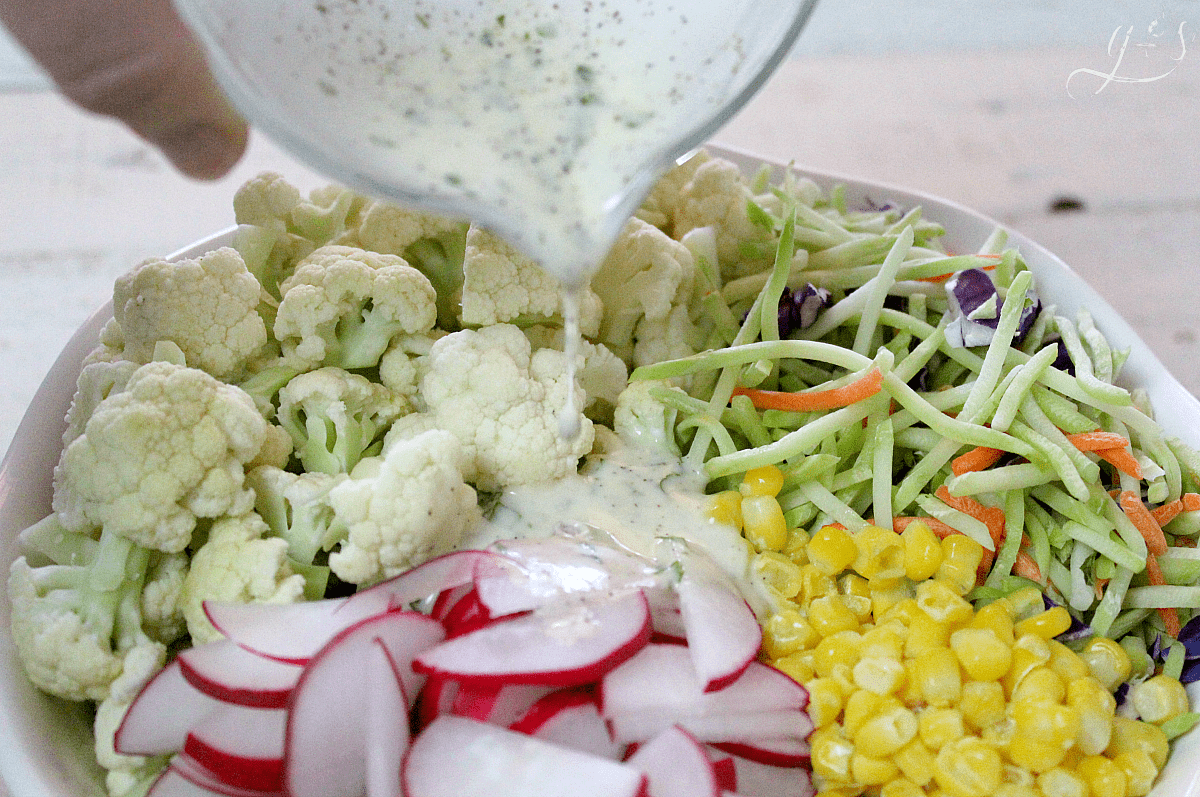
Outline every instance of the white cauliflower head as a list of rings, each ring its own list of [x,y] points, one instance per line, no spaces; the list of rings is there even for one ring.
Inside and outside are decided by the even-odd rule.
[[[509,485],[529,484],[561,478],[577,470],[578,460],[590,450],[594,434],[591,421],[584,418],[577,435],[565,438],[560,430],[560,419],[570,403],[577,413],[583,399],[578,384],[567,380],[566,358],[561,352],[543,348],[533,355],[529,341],[515,325],[496,325],[475,331],[463,330],[439,339],[431,349],[421,381],[421,394],[435,425],[456,435],[475,466],[475,484],[482,490],[493,491]]]
[[[93,724],[96,761],[106,772],[106,785],[111,795],[131,794],[139,785],[146,786],[164,766],[166,759],[122,754],[115,751],[115,735],[130,706],[141,690],[164,666],[166,650],[160,645],[149,644],[135,647],[125,656],[121,673],[112,683],[109,695],[98,704]]]
[[[481,520],[474,489],[465,483],[457,465],[461,445],[457,437],[445,430],[431,430],[392,445],[383,456],[363,460],[348,479],[335,484],[327,496],[336,518],[335,527],[345,535],[340,547],[329,555],[329,568],[343,581],[360,584],[392,576],[456,547],[466,531]]]
[[[725,159],[713,158],[699,165],[688,182],[681,187],[674,209],[673,237],[679,239],[692,230],[703,227],[713,227],[716,233],[718,255],[722,274],[737,274],[737,264],[740,259],[739,248],[745,242],[769,242],[773,236],[771,232],[754,223],[749,214],[748,203],[756,200],[745,177],[737,165]]]
[[[163,362],[150,362],[131,374],[125,389],[106,398],[95,409],[81,434],[64,450],[55,471],[54,508],[64,526],[71,529],[103,526],[144,546],[166,552],[179,552],[187,546],[198,518],[245,513],[253,504],[253,493],[244,488],[244,466],[257,456],[267,436],[267,425],[244,390],[218,381],[204,371]]]
[[[239,517],[225,517],[213,522],[207,541],[194,555],[184,585],[182,599],[183,611],[193,642],[197,644],[221,638],[221,634],[210,623],[203,609],[204,601],[244,603],[294,603],[304,597],[305,581],[303,576],[293,572],[288,560],[288,542],[281,538],[267,536],[269,526],[256,514],[251,512]]]
[[[353,247],[327,246],[316,250],[298,264],[295,271],[281,286],[282,296],[274,326],[275,336],[281,343],[285,357],[311,367],[325,365],[351,369],[374,367],[397,335],[429,332],[437,318],[436,296],[430,280],[399,256],[374,253]]]
[[[240,374],[249,360],[262,352],[268,341],[266,326],[258,311],[262,288],[237,251],[224,246],[195,259],[176,262],[149,260],[116,280],[113,296],[113,318],[123,332],[123,358],[143,364],[152,358],[155,345],[160,341],[172,341],[182,350],[189,366],[202,369],[218,378],[227,380]]]

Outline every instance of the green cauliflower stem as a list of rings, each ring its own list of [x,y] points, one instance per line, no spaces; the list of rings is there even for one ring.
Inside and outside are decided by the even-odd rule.
[[[330,489],[348,477],[344,474],[333,475],[319,472],[294,473],[271,466],[261,466],[248,473],[248,484],[254,489],[256,496],[255,510],[268,525],[273,535],[287,541],[290,558],[299,565],[313,565],[321,551],[331,549],[336,541],[330,529],[333,519],[333,510],[327,499]]]
[[[110,395],[97,406],[80,435],[65,448],[55,470],[53,507],[64,526],[73,530],[100,526],[147,547],[171,553],[186,549],[198,519],[246,512],[253,504],[253,493],[244,488],[244,466],[258,456],[267,437],[267,424],[246,393],[197,369],[152,361],[133,372],[124,390]]]
[[[203,609],[204,601],[243,603],[295,603],[305,597],[305,578],[293,570],[288,560],[288,543],[284,539],[268,536],[270,530],[266,522],[253,511],[239,517],[223,517],[213,522],[206,541],[194,554],[184,585],[182,599],[183,611],[193,643],[198,644],[219,639],[223,636],[210,623]]]
[[[562,287],[560,281],[549,274],[534,261],[521,253],[495,234],[473,225],[467,233],[461,308],[461,321],[464,326],[477,327],[511,322],[521,326],[550,323],[562,324]],[[598,331],[603,310],[599,297],[586,287],[579,292],[580,331],[584,336],[593,337]]]
[[[294,274],[282,284],[283,295],[273,329],[286,358],[305,368],[334,366],[350,370],[373,368],[396,336],[430,331],[437,317],[436,296],[429,279],[399,256],[379,254],[352,247],[330,246],[320,248],[299,263]]]
[[[233,248],[223,247],[195,259],[176,262],[149,260],[116,280],[113,295],[113,317],[122,331],[124,343],[123,358],[143,364],[152,359],[155,344],[168,339],[180,347],[189,366],[204,370],[223,381],[245,372],[249,361],[263,352],[268,342],[267,329],[258,311],[262,290],[257,280],[248,270],[240,254]]]
[[[362,460],[349,478],[334,485],[327,496],[335,517],[332,530],[340,535],[340,546],[329,555],[329,567],[342,581],[357,584],[369,583],[397,574],[439,554],[453,550],[466,531],[481,520],[475,490],[465,483],[458,467],[460,441],[452,434],[442,430],[432,430],[390,446],[386,455]]]
[[[394,393],[385,386],[371,381],[360,375],[337,368],[327,367],[298,375],[279,391],[278,424],[291,435],[296,454],[305,470],[331,474],[350,472],[361,458],[378,453],[382,448],[384,436],[394,420],[410,411],[411,407],[405,398]]]

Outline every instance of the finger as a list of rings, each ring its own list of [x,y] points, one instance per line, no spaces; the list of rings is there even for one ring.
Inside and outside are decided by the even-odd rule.
[[[191,176],[207,180],[225,174],[239,160],[247,143],[247,127],[214,82],[202,51],[167,0],[0,0],[0,17],[31,55],[44,67],[67,97],[88,110],[117,118],[164,153],[177,169]]]

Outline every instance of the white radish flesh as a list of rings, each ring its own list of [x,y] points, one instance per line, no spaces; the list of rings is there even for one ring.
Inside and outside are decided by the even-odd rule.
[[[284,731],[287,714],[285,710],[250,708],[228,704],[190,729],[182,753],[212,775],[213,779],[233,787],[256,791],[279,791],[282,786],[282,766]]]
[[[172,661],[146,684],[134,699],[117,729],[114,738],[116,752],[129,755],[161,755],[178,751],[183,747],[188,731],[205,717],[223,707],[221,702],[195,689],[183,676],[177,661]]]
[[[149,788],[145,797],[284,797],[282,792],[265,792],[234,787],[216,780],[212,775],[186,756],[181,754],[173,757],[168,766]]]
[[[197,689],[219,700],[244,706],[263,708],[281,708],[286,706],[290,694],[300,676],[301,667],[260,656],[241,647],[228,638],[183,650],[177,658],[183,677]]]
[[[716,772],[703,745],[687,732],[677,727],[666,730],[639,747],[626,763],[644,773],[648,779],[648,789],[650,797],[719,797],[720,787]]]
[[[511,730],[531,735],[548,742],[575,749],[605,758],[619,761],[626,747],[616,743],[609,732],[607,724],[601,715],[594,695],[582,689],[569,689],[554,692],[533,704],[523,715],[510,725]]]
[[[762,641],[761,629],[753,612],[739,593],[724,581],[689,576],[690,570],[685,568],[684,575],[677,587],[679,605],[688,646],[699,678],[708,692],[719,690],[736,680],[756,658]]]
[[[689,715],[669,710],[606,715],[611,734],[617,742],[625,744],[645,742],[676,724],[704,742],[752,743],[758,739],[790,738],[800,741],[811,732],[811,725],[806,713],[798,710],[723,713],[702,715]]]

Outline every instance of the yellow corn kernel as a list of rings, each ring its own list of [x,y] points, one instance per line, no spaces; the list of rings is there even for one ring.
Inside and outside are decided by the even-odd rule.
[[[1063,678],[1065,682],[1069,683],[1079,678],[1090,677],[1091,672],[1087,664],[1072,650],[1057,640],[1047,640],[1051,652],[1050,667]]]
[[[1004,720],[1006,708],[1005,696],[1002,688],[997,681],[970,681],[963,684],[961,699],[958,707],[966,723],[977,732]]]
[[[870,757],[858,750],[857,746],[851,760],[851,774],[854,781],[867,786],[880,786],[894,779],[898,774],[898,768],[890,759]]]
[[[1115,756],[1110,760],[1125,773],[1128,797],[1144,797],[1150,792],[1159,773],[1159,768],[1155,766],[1148,753],[1143,750],[1127,750]]]
[[[1031,586],[1017,590],[1001,599],[1008,605],[1015,621],[1031,616],[1044,610],[1045,606],[1041,589]]]
[[[1071,680],[1067,683],[1066,702],[1076,707],[1091,706],[1100,709],[1109,716],[1112,716],[1116,708],[1116,698],[1096,680],[1089,675]]]
[[[795,598],[800,592],[803,585],[801,567],[783,554],[772,551],[764,551],[755,555],[752,561],[752,567],[765,583],[777,593],[788,599]]]
[[[815,672],[812,665],[813,657],[813,651],[807,650],[772,660],[770,664],[799,683],[806,683],[815,677]]]
[[[858,554],[858,549],[851,534],[841,526],[827,525],[815,531],[807,543],[806,550],[809,562],[827,575],[834,576],[844,571],[853,564]]]
[[[924,707],[925,703],[923,694],[916,676],[917,671],[916,660],[911,658],[905,658],[902,663],[905,669],[905,684],[896,697],[905,705],[911,708]]]
[[[935,779],[939,786],[954,797],[989,797],[1001,783],[1002,761],[997,750],[976,737],[965,737],[947,744],[939,751],[935,760]]]
[[[1002,679],[1006,694],[1011,696],[1018,685],[1032,670],[1049,662],[1051,657],[1050,649],[1046,641],[1034,635],[1026,635],[1017,639],[1012,650],[1012,660],[1008,672]]]
[[[741,532],[743,522],[741,510],[742,496],[737,491],[727,490],[708,496],[705,509],[707,517],[713,522],[729,525]]]
[[[1014,623],[1010,607],[1006,602],[998,600],[978,608],[973,618],[967,623],[966,628],[991,629],[1004,644],[1011,646],[1016,639],[1013,631]]]
[[[814,599],[808,606],[808,615],[810,624],[820,636],[825,637],[844,631],[852,631],[858,629],[861,625],[859,618],[847,604],[845,597],[839,594]]]
[[[1061,766],[1057,766],[1039,774],[1036,780],[1037,785],[1046,797],[1088,797],[1088,785],[1081,776],[1075,772]]]
[[[1032,788],[1036,787],[1036,780],[1034,774],[1028,770],[1011,763],[1012,762],[1005,762],[1002,768],[1002,782]]]
[[[1045,797],[1035,786],[1005,782],[1000,784],[995,793],[994,797]]]
[[[1128,679],[1132,671],[1132,664],[1125,649],[1116,641],[1103,637],[1092,637],[1080,655],[1089,668],[1093,676],[1109,691],[1115,691],[1119,685]]]
[[[842,736],[840,726],[833,725],[815,730],[810,736],[810,758],[813,774],[821,778],[838,782],[850,782],[852,777],[850,767],[851,759],[854,753],[854,745]]]
[[[855,534],[853,538],[857,551],[857,555],[852,566],[857,573],[866,578],[872,586],[881,587],[890,585],[904,577],[904,550],[898,534],[891,530],[870,525]]]
[[[879,711],[862,723],[854,737],[855,748],[871,757],[888,758],[907,745],[917,736],[919,720],[912,710],[900,705],[894,704]]]
[[[1075,743],[1079,733],[1081,720],[1078,709],[1071,706],[1066,706],[1035,699],[1014,701],[1011,705],[1013,718],[1016,724],[1016,734],[1035,740],[1048,747],[1055,747],[1065,751]]]
[[[973,539],[961,534],[951,534],[941,540],[943,559],[933,578],[948,584],[960,595],[964,595],[976,586],[977,572],[983,557],[983,547]]]
[[[1007,748],[1014,737],[1016,725],[1013,719],[1006,714],[1003,719],[981,730],[979,735],[988,743],[1000,749]]]
[[[957,659],[949,648],[934,648],[923,653],[915,658],[912,676],[915,680],[915,685],[927,704],[936,707],[944,707],[958,702],[961,695],[962,679]]]
[[[804,683],[809,694],[808,713],[815,728],[822,728],[836,723],[843,710],[844,704],[844,697],[840,686],[829,677],[816,677]]]
[[[787,526],[782,509],[775,497],[768,495],[751,495],[742,499],[741,508],[744,536],[757,550],[781,551],[785,545],[788,537]]]
[[[974,614],[971,604],[950,588],[945,581],[931,580],[920,583],[916,589],[916,597],[917,605],[934,620],[953,626],[963,626],[972,619]]]
[[[1066,750],[1058,745],[1047,744],[1043,741],[1018,732],[1013,734],[1005,749],[1008,759],[1013,763],[1034,773],[1041,773],[1060,765],[1065,758]]]
[[[911,741],[894,754],[893,759],[905,777],[918,785],[923,787],[933,779],[935,760],[934,754],[918,738]]]
[[[821,639],[804,614],[795,609],[786,609],[771,615],[763,625],[763,649],[770,658],[780,658],[815,646]]]
[[[748,470],[739,486],[741,496],[765,496],[776,497],[781,490],[784,482],[784,475],[780,469],[772,464]]]
[[[807,547],[810,537],[806,530],[799,528],[789,529],[787,541],[781,553],[798,566],[802,566],[809,563],[807,552]]]
[[[861,635],[855,631],[843,631],[827,636],[819,642],[814,650],[814,657],[813,666],[818,675],[825,676],[832,676],[835,666],[842,665],[851,668],[857,663],[860,657],[859,646],[861,639]]]
[[[1042,700],[1050,702],[1059,702],[1064,700],[1066,695],[1066,685],[1058,674],[1045,665],[1032,668],[1013,690],[1010,698],[1014,701],[1033,699]]]
[[[933,531],[923,522],[917,521],[909,524],[900,535],[904,548],[904,564],[906,577],[914,582],[921,582],[932,578],[942,563],[943,555],[941,541]]]
[[[1050,640],[1069,629],[1071,624],[1071,616],[1064,606],[1056,606],[1016,623],[1014,630],[1017,637],[1027,634],[1034,634],[1046,640]]]
[[[919,713],[918,720],[918,733],[923,744],[932,751],[939,750],[946,744],[966,736],[966,730],[961,712],[956,708],[947,707],[943,708],[930,707]]]
[[[892,621],[901,623],[908,626],[914,617],[923,613],[916,604],[914,587],[913,596],[898,601],[884,612],[877,613],[877,620],[882,621]]]
[[[796,602],[802,606],[806,606],[817,598],[838,594],[837,585],[833,578],[813,564],[801,565],[801,591],[796,597]]]
[[[904,657],[909,658],[916,658],[930,650],[948,648],[951,629],[949,623],[935,619],[918,608],[909,621],[909,628],[905,642]]]
[[[841,597],[846,605],[860,622],[864,624],[869,623],[872,618],[872,603],[870,598],[852,594],[843,594]]]
[[[836,579],[840,593],[846,596],[854,596],[870,599],[870,590],[868,581],[864,578],[852,572],[843,573],[843,574]]]
[[[879,797],[925,797],[924,791],[915,783],[905,777],[898,777],[882,785],[879,790]]]
[[[902,602],[914,598],[915,590],[913,584],[906,580],[900,580],[895,583],[887,586],[879,586],[871,588],[870,593],[873,610],[873,614],[877,621],[890,615],[893,609]]]
[[[859,729],[868,719],[876,714],[885,703],[887,699],[885,696],[863,690],[855,689],[846,698],[842,721],[844,735],[849,739],[854,740]]]
[[[1112,720],[1116,706],[1114,697],[1093,678],[1087,676],[1070,681],[1067,686],[1066,703],[1078,709],[1080,716],[1080,730],[1076,745],[1082,753],[1089,755],[1099,754],[1105,750],[1110,742],[1112,730]]]
[[[1100,755],[1092,755],[1084,758],[1076,767],[1076,771],[1087,784],[1091,797],[1127,797],[1128,787],[1127,778],[1123,770],[1112,761]]]
[[[1105,751],[1106,755],[1113,757],[1129,750],[1141,750],[1148,754],[1156,767],[1161,771],[1166,762],[1169,751],[1169,742],[1166,736],[1158,726],[1138,720],[1128,718],[1118,715],[1113,717],[1113,727],[1111,740]]]
[[[950,646],[968,677],[976,681],[996,681],[1007,673],[1012,660],[1012,648],[1004,643],[991,628],[968,628],[957,629],[950,636]]]
[[[904,666],[899,659],[877,657],[862,658],[853,668],[854,683],[861,689],[882,695],[897,693],[904,686],[906,675]]]
[[[877,626],[863,633],[860,648],[862,658],[884,658],[899,661],[903,656],[904,638],[901,632],[902,627],[898,624],[886,624]]]
[[[1143,721],[1159,725],[1179,715],[1189,711],[1189,703],[1187,693],[1180,681],[1167,675],[1160,674],[1152,677],[1145,681],[1131,685],[1129,693],[1129,699]]]

